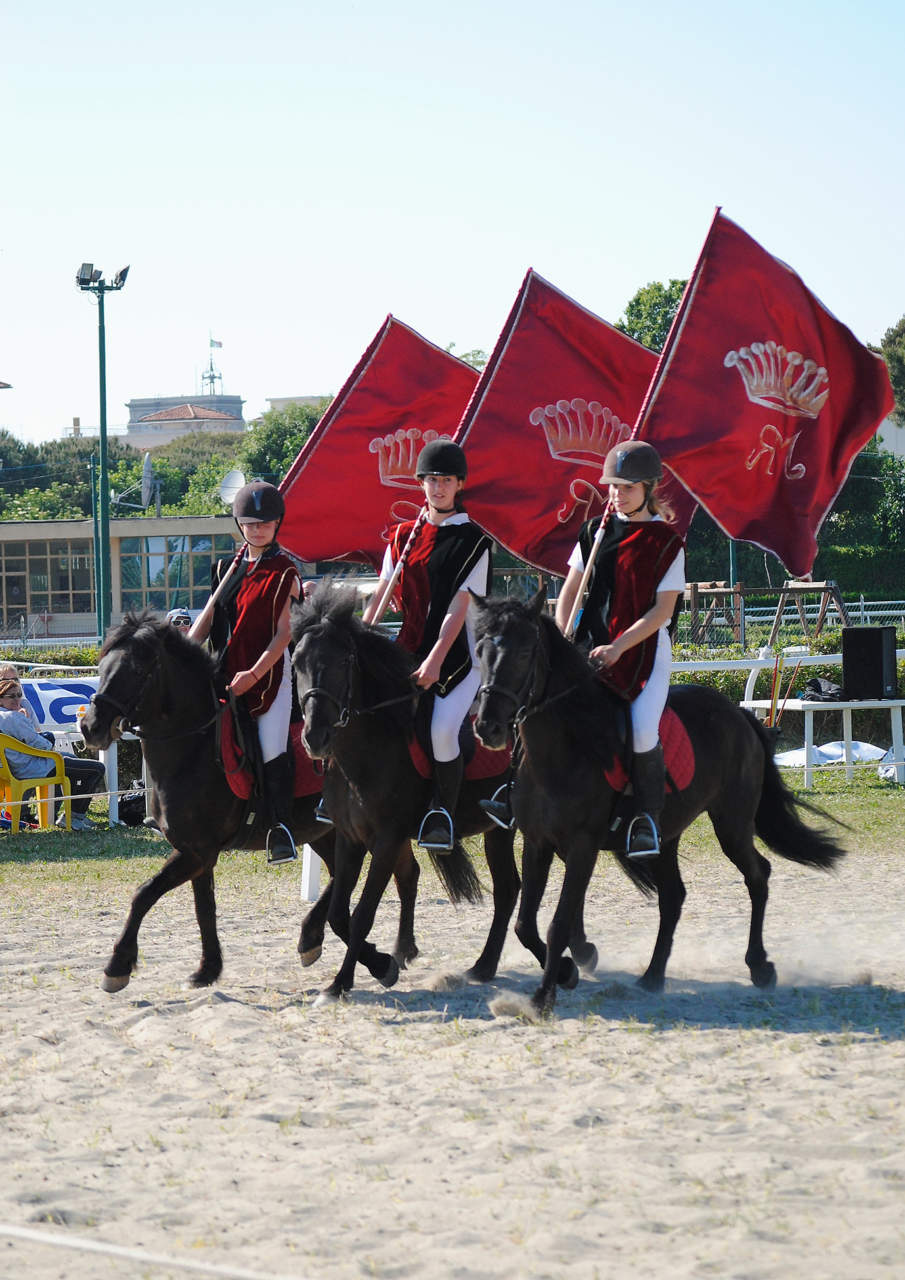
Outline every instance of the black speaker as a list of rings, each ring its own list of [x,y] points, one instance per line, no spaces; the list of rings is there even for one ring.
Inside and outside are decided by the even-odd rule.
[[[896,630],[894,626],[843,627],[842,635],[843,696],[845,700],[872,700],[898,697],[896,661]]]

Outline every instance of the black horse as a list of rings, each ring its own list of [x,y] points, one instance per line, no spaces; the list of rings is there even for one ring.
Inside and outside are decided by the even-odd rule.
[[[329,759],[323,795],[337,828],[336,871],[329,921],[334,929],[349,929],[349,945],[343,965],[321,998],[334,1001],[352,988],[355,964],[400,849],[416,832],[431,797],[431,782],[421,776],[412,761],[408,746],[413,733],[417,691],[411,679],[413,660],[401,647],[354,616],[358,598],[353,589],[334,589],[327,582],[304,604],[293,609],[294,669],[299,702],[305,716],[303,740],[311,757]],[[474,981],[489,981],[495,974],[519,888],[512,832],[493,825],[477,802],[492,795],[507,773],[502,761],[499,775],[480,780],[464,781],[454,819],[460,837],[484,833],[485,852],[493,883],[494,913],[485,948],[465,977]],[[480,893],[473,867],[459,842],[451,854],[430,856],[452,900],[475,901]],[[350,899],[360,874],[363,848],[371,849],[370,867],[358,902],[350,917]]]
[[[145,915],[166,892],[191,880],[202,946],[201,964],[189,979],[194,986],[211,985],[222,972],[222,955],[217,931],[213,872],[221,849],[263,849],[264,826],[258,819],[251,827],[244,823],[246,803],[233,794],[219,761],[215,734],[222,707],[215,690],[216,667],[213,658],[200,646],[150,612],[127,615],[123,623],[108,634],[99,662],[99,687],[80,725],[87,744],[104,749],[128,728],[137,726],[151,784],[151,813],[174,850],[160,871],[136,891],[124,930],[106,967],[103,989],[113,992],[127,986],[137,958],[139,928]],[[417,954],[412,928],[418,868],[409,848],[407,859],[403,849],[395,869],[402,910],[395,952],[405,959]],[[318,795],[296,799],[293,810],[293,833],[297,841],[309,842],[332,872],[334,833],[313,817]],[[311,964],[319,955],[332,888],[331,880],[303,923],[298,945],[303,964]],[[362,954],[363,963],[383,973],[387,960],[368,945]]]
[[[523,886],[515,933],[545,967],[544,979],[531,1000],[537,1012],[546,1013],[553,1009],[557,974],[573,917],[583,901],[599,849],[624,849],[624,829],[612,831],[616,794],[605,775],[622,751],[618,728],[625,705],[601,683],[592,667],[543,612],[544,590],[531,603],[479,601],[476,631],[482,679],[475,730],[488,747],[503,748],[515,724],[521,739],[522,762],[513,791],[513,810],[524,835]],[[767,732],[754,717],[717,692],[701,687],[673,687],[667,704],[678,714],[694,750],[694,773],[689,785],[666,796],[660,857],[639,862],[618,855],[621,865],[642,888],[659,893],[660,926],[652,958],[639,984],[650,991],[660,990],[685,895],[677,857],[680,836],[697,816],[707,811],[723,852],[743,874],[752,906],[746,961],[756,987],[773,987],[777,974],[764,949],[762,931],[771,865],[753,846],[755,832],[776,854],[798,863],[829,871],[844,852],[827,834],[808,827],[797,814],[798,802],[780,779]],[[544,946],[537,929],[537,914],[554,850],[566,861],[564,881]]]

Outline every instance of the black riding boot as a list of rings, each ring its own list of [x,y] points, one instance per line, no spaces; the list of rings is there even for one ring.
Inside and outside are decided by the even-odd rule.
[[[492,820],[496,825],[506,830],[512,830],[515,826],[515,819],[512,811],[511,794],[514,779],[510,777],[505,783],[498,787],[491,798],[480,799],[478,803],[480,807]]]
[[[418,843],[421,847],[440,853],[451,852],[454,846],[453,818],[458,800],[463,773],[463,761],[460,755],[450,762],[434,762],[434,794],[431,806],[422,822],[418,837]]]
[[[265,763],[263,767],[269,827],[266,840],[267,861],[272,864],[284,863],[296,859],[297,853],[290,827],[290,816],[292,801],[293,761],[287,752]]]
[[[634,793],[635,815],[630,824],[627,836],[626,854],[630,857],[652,857],[660,853],[659,826],[665,795],[665,767],[662,746],[658,743],[654,749],[634,755],[631,768],[631,779]]]

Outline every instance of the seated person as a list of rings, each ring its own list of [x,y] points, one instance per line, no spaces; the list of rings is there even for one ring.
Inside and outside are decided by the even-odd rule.
[[[188,630],[192,624],[192,618],[188,609],[181,607],[170,609],[165,618],[169,624],[181,629]]]
[[[72,829],[77,830],[91,830],[94,825],[87,816],[92,794],[105,788],[105,769],[103,763],[88,757],[80,757],[61,753],[66,777],[70,780],[72,795]],[[49,749],[47,740],[33,728],[22,710],[23,692],[19,679],[10,677],[0,678],[0,733],[15,738],[29,746],[44,750]],[[53,760],[10,750],[5,754],[12,773],[20,779],[44,776],[54,771]],[[62,812],[57,821],[63,823]]]
[[[54,743],[54,734],[49,731],[42,731],[37,717],[28,699],[23,697],[19,710],[28,719],[31,726],[44,737],[51,748]],[[0,680],[13,679],[18,685],[21,681],[19,672],[14,662],[0,664]]]

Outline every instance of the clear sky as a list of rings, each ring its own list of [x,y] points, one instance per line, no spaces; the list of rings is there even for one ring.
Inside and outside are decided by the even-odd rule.
[[[900,0],[762,0],[744,5],[703,0],[542,0],[291,0],[73,4],[68,0],[18,0],[0,19],[3,202],[0,229],[0,381],[0,425],[23,439],[53,438],[75,417],[98,423],[97,304],[74,287],[79,263],[132,268],[124,291],[107,297],[108,422],[125,423],[131,397],[198,393],[212,335],[225,391],[245,398],[247,418],[265,409],[267,397],[336,392],[389,311],[438,344],[491,349],[529,266],[598,314],[615,321],[639,285],[690,274],[716,205],[797,271],[827,306],[864,340],[876,341],[905,311],[903,213],[905,7]]]

